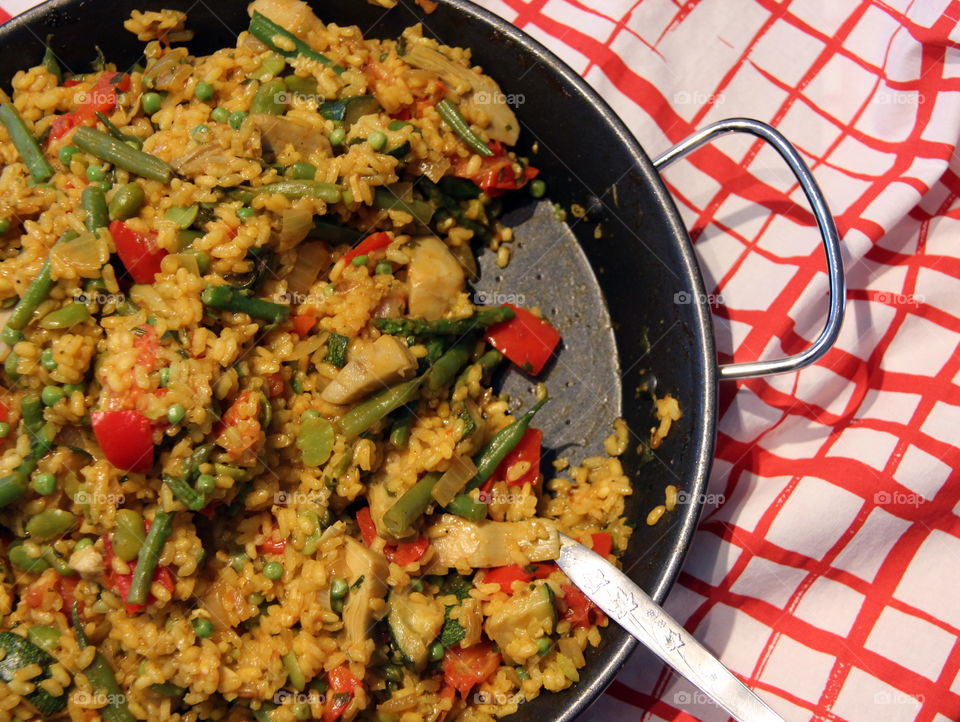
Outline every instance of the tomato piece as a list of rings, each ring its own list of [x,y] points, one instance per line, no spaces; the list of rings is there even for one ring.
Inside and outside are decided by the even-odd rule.
[[[96,438],[108,461],[119,469],[132,472],[145,473],[152,468],[154,461],[154,451],[152,427],[149,419],[138,411],[130,409],[94,412],[90,414],[92,427]]]
[[[0,400],[0,422],[9,422],[9,408],[7,404],[4,400]]]
[[[362,255],[368,255],[374,251],[381,250],[389,246],[393,239],[387,232],[378,232],[370,235],[361,240],[358,245],[348,251],[343,258],[345,262],[349,263],[355,258]]]
[[[423,557],[429,547],[429,541],[425,536],[421,536],[413,541],[387,545],[385,549],[385,554],[389,560],[401,566],[405,566],[418,560]]]
[[[453,686],[445,685],[440,691],[438,696],[442,699],[447,699],[451,700],[451,705],[456,696],[456,690]],[[443,722],[449,714],[452,709],[450,710],[444,710],[436,718],[435,722]]]
[[[78,106],[76,110],[58,117],[51,126],[50,140],[58,140],[63,137],[74,128],[83,125],[92,126],[96,124],[96,112],[109,113],[116,107],[118,100],[116,91],[126,92],[131,86],[130,75],[123,73],[105,72],[100,74],[92,89]],[[79,81],[64,81],[65,87],[79,84]]]
[[[351,673],[348,666],[344,664],[335,668],[328,673],[329,697],[324,707],[323,716],[323,722],[333,722],[343,715],[354,696],[356,689],[362,686],[362,681]]]
[[[605,557],[611,554],[613,546],[612,534],[608,532],[599,532],[591,535],[592,539],[592,550]]]
[[[285,380],[281,371],[265,376],[267,394],[270,399],[275,398],[279,396],[283,393],[285,385]]]
[[[500,585],[502,591],[507,594],[513,594],[512,583],[519,580],[525,583],[537,579],[542,579],[550,576],[556,570],[556,566],[553,562],[531,564],[527,566],[510,565],[488,569],[483,578],[482,583],[496,583]]]
[[[492,141],[488,144],[495,155],[483,158],[479,170],[471,173],[467,172],[468,165],[467,161],[462,161],[455,165],[454,174],[460,177],[469,178],[489,196],[494,197],[500,196],[505,190],[515,190],[521,188],[538,175],[540,170],[527,165],[523,165],[523,172],[518,175],[514,166],[519,162],[509,156],[504,146],[498,141]]]
[[[136,568],[135,563],[128,574],[119,574],[113,571],[112,564],[114,553],[108,536],[103,537],[105,553],[105,570],[104,575],[107,586],[113,588],[122,599],[126,600],[131,586],[134,572]],[[155,569],[152,581],[159,582],[171,593],[175,590],[175,578],[168,567],[158,565]],[[124,601],[126,612],[131,615],[141,612],[150,604],[154,603],[157,599],[150,593],[146,604],[129,604]],[[145,531],[149,531],[150,521],[145,521]]]
[[[504,481],[511,486],[520,486],[526,483],[535,484],[540,474],[540,468],[541,450],[543,434],[539,429],[528,428],[518,444],[507,455],[494,472],[491,478],[497,481]],[[530,465],[527,471],[512,481],[508,480],[508,471],[516,464],[525,462]]]
[[[221,418],[221,423],[217,429],[217,443],[224,448],[232,459],[239,460],[265,438],[260,423],[261,395],[250,390],[244,390],[237,397]]]
[[[133,345],[138,350],[137,359],[137,365],[151,371],[155,370],[158,366],[160,343],[155,327],[149,324],[144,324],[135,328]]]
[[[317,322],[317,318],[308,314],[299,314],[291,317],[291,320],[295,333],[302,338],[307,335]]]
[[[126,269],[137,283],[146,284],[153,283],[156,274],[160,272],[161,261],[167,255],[167,251],[159,248],[156,244],[156,234],[142,234],[134,231],[121,221],[116,220],[111,222],[108,228],[113,238],[120,259]]]
[[[561,587],[564,594],[561,606],[564,618],[568,620],[573,627],[590,626],[603,620],[605,616],[603,612],[573,584],[568,584]]]
[[[28,606],[35,609],[40,607],[46,592],[52,590],[57,584],[58,578],[56,574],[44,574],[29,587],[24,595],[24,598]]]
[[[286,539],[277,540],[275,539],[271,538],[258,545],[258,551],[262,554],[274,554],[276,555],[283,554],[287,543]]]
[[[466,698],[474,686],[483,682],[495,673],[500,665],[501,659],[499,652],[493,651],[492,645],[488,640],[471,646],[465,649],[456,644],[446,649],[443,663],[444,677],[444,682],[459,691],[462,697]]]
[[[516,314],[513,319],[488,328],[485,337],[488,342],[516,365],[532,375],[538,375],[549,360],[561,339],[559,332],[545,320],[539,318],[528,310],[507,304]]]
[[[57,591],[60,596],[62,601],[61,610],[72,620],[72,612],[75,602],[77,602],[75,594],[76,588],[81,578],[75,576],[73,577],[58,577],[57,582]],[[82,609],[82,603],[77,605]]]
[[[377,530],[370,511],[369,507],[364,507],[357,512],[356,519],[364,542],[367,546],[371,546],[377,538]]]

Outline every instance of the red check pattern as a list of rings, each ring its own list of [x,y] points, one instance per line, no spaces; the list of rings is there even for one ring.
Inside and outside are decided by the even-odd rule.
[[[944,722],[960,719],[960,467],[960,353],[960,164],[954,152],[960,132],[960,1],[939,0],[480,0],[482,4],[543,42],[586,78],[627,121],[648,152],[657,153],[713,120],[728,116],[751,116],[778,126],[804,154],[832,207],[842,236],[849,287],[846,324],[835,348],[817,365],[795,374],[723,387],[717,454],[701,528],[667,609],[788,719]],[[750,138],[724,138],[672,167],[665,175],[697,246],[715,318],[721,360],[765,358],[798,351],[815,337],[824,320],[826,281],[818,238],[799,189],[774,153]],[[723,712],[641,650],[585,719],[725,720]],[[9,15],[24,11],[33,0],[0,0]]]

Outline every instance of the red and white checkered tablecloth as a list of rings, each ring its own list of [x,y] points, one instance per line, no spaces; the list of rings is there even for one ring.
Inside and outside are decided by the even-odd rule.
[[[619,112],[652,155],[715,119],[747,115],[773,124],[794,142],[810,164],[838,221],[849,282],[847,319],[836,347],[818,364],[799,373],[729,385],[723,388],[717,454],[700,532],[666,608],[788,719],[949,722],[960,719],[960,465],[960,353],[960,162],[954,152],[960,133],[960,1],[933,0],[480,0],[484,5],[543,42],[586,78]],[[819,241],[800,191],[776,154],[756,140],[723,138],[670,169],[666,176],[693,237],[712,299],[720,351],[726,359],[748,360],[797,352],[815,337],[822,323],[827,285]],[[585,719],[722,720],[727,716],[643,650],[639,652]],[[0,21],[35,4],[32,0],[0,0]]]

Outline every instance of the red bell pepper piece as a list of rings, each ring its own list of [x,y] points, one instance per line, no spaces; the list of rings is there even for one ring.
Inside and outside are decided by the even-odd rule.
[[[108,114],[116,107],[118,99],[116,91],[126,92],[131,87],[130,76],[124,73],[104,72],[99,77],[91,90],[82,101],[76,110],[58,117],[51,126],[50,140],[55,141],[61,138],[74,128],[83,125],[92,126],[97,122],[96,112]],[[78,84],[67,80],[63,86]]]
[[[538,375],[551,356],[561,339],[559,332],[551,325],[525,309],[513,305],[507,304],[516,314],[513,319],[487,328],[485,338],[491,345],[518,366],[532,375]]]
[[[66,609],[72,611],[75,601],[77,602],[81,610],[83,606],[75,597],[75,591],[80,579],[75,576],[73,577],[58,577],[57,582],[57,589],[62,601],[61,609],[66,613]],[[67,617],[72,619],[72,613]]]
[[[454,170],[454,174],[460,177],[469,178],[489,196],[497,197],[507,190],[515,190],[521,188],[538,175],[539,170],[531,166],[524,166],[522,174],[517,174],[514,166],[516,161],[508,155],[503,145],[498,141],[492,141],[488,144],[495,155],[483,158],[479,171],[467,174],[468,163],[464,162],[458,163]]]
[[[285,539],[278,540],[271,538],[258,545],[258,551],[262,554],[273,554],[278,555],[284,552],[287,542]]]
[[[350,703],[358,687],[362,687],[362,681],[351,673],[348,666],[345,664],[328,671],[329,696],[323,711],[323,722],[333,722],[343,715]]]
[[[156,244],[156,234],[142,234],[134,231],[121,221],[115,220],[110,223],[109,230],[113,238],[119,256],[125,268],[137,283],[146,284],[153,283],[156,274],[160,272],[160,265],[163,258],[167,255],[167,251],[159,248]]]
[[[543,434],[539,429],[528,428],[518,444],[507,455],[494,472],[490,479],[497,481],[504,481],[511,486],[520,486],[526,483],[532,484],[536,482],[540,472],[541,447]],[[525,462],[529,463],[529,469],[523,474],[512,481],[508,480],[508,472],[511,467],[520,462]]]
[[[444,683],[458,690],[465,699],[474,686],[483,682],[495,673],[500,665],[501,659],[500,653],[494,651],[490,642],[486,641],[471,646],[465,649],[456,644],[446,648],[443,665],[444,673]]]
[[[359,242],[358,245],[348,251],[343,257],[345,262],[349,263],[355,258],[362,255],[368,255],[374,251],[381,250],[389,246],[393,239],[387,232],[376,232],[366,237]]]
[[[512,583],[519,580],[525,583],[537,579],[542,579],[551,575],[557,568],[553,562],[532,564],[527,566],[514,565],[492,568],[486,571],[481,583],[498,583],[505,594],[513,594]]]
[[[124,601],[126,612],[131,615],[141,612],[150,604],[157,600],[151,593],[148,597],[147,604],[130,604],[125,602],[131,586],[136,565],[126,574],[119,574],[113,571],[112,564],[114,554],[109,536],[103,538],[105,553],[105,580],[108,586],[113,588]],[[175,581],[172,573],[166,566],[156,566],[152,581],[159,583],[172,593],[175,587]],[[149,524],[145,522],[145,530],[149,532]]]
[[[295,333],[302,338],[307,335],[317,322],[317,318],[309,314],[299,314],[291,317],[291,320]]]
[[[456,697],[456,688],[446,685],[439,691],[439,697],[443,699],[447,699],[451,700],[451,704]],[[434,722],[443,722],[449,714],[451,710],[443,710]]]
[[[357,513],[356,519],[364,542],[367,546],[371,546],[377,538],[377,530],[370,511],[369,507],[363,507]]]
[[[592,539],[592,550],[605,557],[611,554],[613,546],[612,535],[608,532],[599,532],[591,535]]]
[[[605,616],[603,612],[573,584],[568,584],[561,587],[564,594],[561,604],[564,618],[568,620],[573,627],[590,626],[603,620]]]
[[[391,561],[401,566],[412,563],[422,558],[429,547],[429,541],[425,536],[421,536],[413,541],[386,545],[384,552],[386,557]]]
[[[91,413],[91,424],[96,438],[108,461],[121,470],[146,474],[152,467],[154,462],[154,451],[152,427],[149,419],[137,410],[125,410],[103,411]]]

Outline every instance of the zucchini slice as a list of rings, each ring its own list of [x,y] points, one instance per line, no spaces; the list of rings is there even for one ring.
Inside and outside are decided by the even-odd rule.
[[[42,673],[32,680],[35,684],[51,677],[49,669],[56,661],[50,654],[28,640],[12,632],[0,632],[0,647],[5,653],[0,662],[0,678],[5,682],[12,681],[17,671],[22,668],[35,663],[41,665]],[[35,707],[40,716],[47,718],[56,714],[66,708],[67,694],[55,697],[38,687],[32,693],[26,696],[26,700]]]

